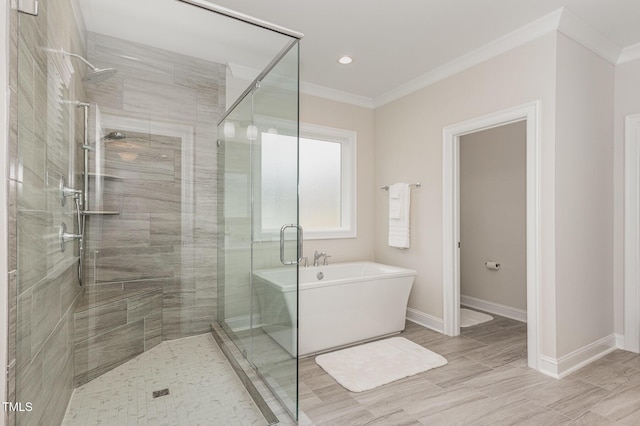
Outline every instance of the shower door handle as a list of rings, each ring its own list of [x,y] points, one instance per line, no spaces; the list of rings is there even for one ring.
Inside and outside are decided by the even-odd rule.
[[[295,265],[299,263],[302,259],[303,245],[303,230],[301,226],[296,224],[286,224],[281,227],[280,234],[280,259],[282,264],[287,265]],[[297,228],[297,260],[291,261],[285,260],[284,234],[287,228]]]

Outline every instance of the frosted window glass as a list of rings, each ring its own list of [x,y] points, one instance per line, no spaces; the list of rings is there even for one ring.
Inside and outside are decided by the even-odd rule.
[[[336,228],[341,226],[341,143],[302,138],[300,138],[300,174],[299,178],[300,206],[300,224],[305,228]]]
[[[341,143],[300,138],[299,153],[299,169],[300,223],[303,228],[336,228],[341,226]],[[295,137],[262,133],[262,229],[279,229],[282,218],[277,211],[279,204],[286,202],[279,193],[283,192],[281,186],[284,182],[295,182],[296,173],[295,166]]]
[[[305,238],[342,238],[355,236],[355,133],[341,130],[307,125],[310,130],[305,137],[300,137],[297,151],[295,137],[270,133],[261,133],[261,140],[261,212],[262,216],[260,221],[263,232],[279,230],[283,223],[282,206],[295,202],[290,185],[296,185],[296,174],[298,172],[299,222],[305,231]],[[291,216],[286,223],[296,223],[296,216]],[[296,154],[298,154],[299,170],[296,170]],[[305,125],[300,132],[305,133]]]
[[[280,230],[280,227],[286,223],[297,223],[295,210],[297,193],[295,186],[297,182],[296,158],[297,152],[296,145],[297,141],[295,137],[265,133],[261,134],[261,175],[262,179],[260,183],[261,191],[261,222],[263,231],[269,231]],[[283,208],[290,205],[294,208]]]

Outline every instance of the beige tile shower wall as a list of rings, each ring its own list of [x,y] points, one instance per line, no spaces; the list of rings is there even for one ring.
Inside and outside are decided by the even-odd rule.
[[[10,9],[10,97],[9,182],[9,289],[10,315],[9,356],[9,400],[33,404],[33,411],[17,414],[16,424],[57,424],[61,421],[73,388],[73,340],[72,317],[81,292],[77,275],[77,247],[72,243],[61,253],[58,237],[59,224],[65,221],[71,233],[76,231],[71,199],[62,207],[58,190],[61,177],[72,185],[76,172],[74,168],[77,146],[76,136],[82,132],[82,119],[75,107],[64,100],[83,100],[84,95],[78,74],[74,75],[68,88],[57,89],[56,76],[61,70],[55,63],[59,58],[47,53],[46,47],[81,52],[84,45],[82,24],[76,22],[69,1],[40,0],[40,14],[36,17],[20,14],[15,9]]]
[[[153,280],[164,289],[163,306],[163,338],[169,339],[207,332],[210,323],[216,319],[217,292],[216,285],[216,237],[217,225],[216,202],[216,155],[217,121],[224,109],[225,65],[210,62],[90,32],[88,38],[88,59],[98,67],[114,67],[119,71],[113,78],[90,87],[89,98],[99,106],[101,114],[137,120],[149,128],[159,123],[191,127],[194,138],[193,151],[183,151],[180,138],[172,139],[153,131],[145,135],[135,135],[125,130],[132,138],[122,141],[134,144],[126,148],[113,141],[107,145],[107,173],[116,175],[122,179],[105,181],[105,208],[121,210],[120,216],[89,219],[95,223],[100,221],[102,239],[93,234],[92,248],[87,252],[87,282],[91,285],[119,282],[134,285],[139,280]],[[136,151],[138,157],[130,162],[119,158],[116,153],[123,150]],[[191,194],[193,202],[184,206],[181,200]],[[191,171],[182,169],[184,164],[192,164]]]

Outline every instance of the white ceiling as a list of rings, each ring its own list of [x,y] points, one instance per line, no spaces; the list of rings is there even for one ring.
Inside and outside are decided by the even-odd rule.
[[[318,0],[213,0],[216,4],[304,33],[301,45],[301,80],[306,83],[353,94],[364,99],[381,99],[398,88],[436,70],[509,34],[564,7],[581,29],[588,28],[613,55],[612,63],[622,50],[640,43],[640,0]],[[212,17],[196,18],[203,11],[186,11],[190,8],[175,0],[79,0],[89,30],[111,33],[122,38],[157,40],[161,46],[198,54],[215,50],[223,60],[251,67],[257,67],[282,46],[283,38],[236,27],[216,32]],[[231,50],[227,53],[223,45],[216,45],[215,38],[224,41],[232,32],[241,35],[230,41]],[[350,54],[355,61],[349,66],[338,65],[336,59],[343,54]],[[183,32],[192,36],[182,48],[176,45]],[[240,55],[242,42],[251,41],[252,49]],[[166,40],[167,34],[172,36],[171,43]]]
[[[180,53],[221,63],[231,63],[243,66],[245,74],[255,73],[250,80],[256,77],[259,72],[264,69],[289,41],[290,37],[247,24],[176,0],[74,0],[74,9],[79,9],[88,31],[104,34],[146,45]]]

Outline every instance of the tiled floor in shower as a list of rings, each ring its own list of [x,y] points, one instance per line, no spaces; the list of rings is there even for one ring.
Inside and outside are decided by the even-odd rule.
[[[266,425],[265,420],[209,333],[203,335],[162,342],[161,344],[75,390],[68,408],[63,425],[213,425]],[[152,392],[169,388],[169,394],[153,399]]]

